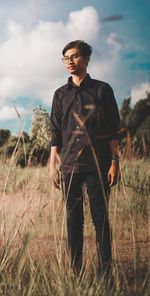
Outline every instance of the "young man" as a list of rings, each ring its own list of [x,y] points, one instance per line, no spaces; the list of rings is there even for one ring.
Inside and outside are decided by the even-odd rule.
[[[64,65],[71,75],[65,85],[56,90],[53,100],[51,116],[51,128],[52,134],[50,164],[50,178],[56,188],[60,187],[57,169],[58,160],[60,159],[61,165],[61,169],[65,190],[67,214],[67,221],[68,243],[71,259],[71,263],[76,273],[79,274],[82,264],[83,236],[84,219],[83,212],[83,184],[86,184],[92,218],[93,223],[95,227],[99,269],[103,272],[109,270],[111,261],[111,236],[108,215],[108,199],[110,191],[110,187],[117,183],[119,172],[118,143],[119,113],[112,89],[107,83],[93,79],[87,73],[87,68],[92,51],[91,46],[80,40],[75,40],[66,45],[62,52]]]

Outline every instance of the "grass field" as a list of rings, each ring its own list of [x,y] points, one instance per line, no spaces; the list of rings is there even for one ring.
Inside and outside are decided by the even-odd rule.
[[[89,209],[87,196],[85,195],[84,209],[85,213],[84,246],[84,260],[83,269],[79,278],[75,278],[70,268],[66,248],[66,227],[65,223],[66,219],[65,206],[60,191],[54,190],[51,185],[48,178],[48,167],[27,168],[23,169],[15,167],[12,162],[5,163],[1,160],[0,167],[0,280],[0,295],[17,296],[29,295],[33,296],[64,295],[87,295],[91,296],[120,295],[126,296],[131,295],[148,296],[150,288],[150,276],[149,272],[150,264],[149,258],[150,258],[149,244],[150,238],[149,228],[150,224],[150,161],[138,160],[133,159],[132,161],[121,161],[121,180],[119,184],[113,188],[111,194],[109,208],[113,237],[113,261],[112,268],[115,285],[111,287],[105,284],[105,279],[97,276],[96,269],[96,253],[94,228],[92,224]]]

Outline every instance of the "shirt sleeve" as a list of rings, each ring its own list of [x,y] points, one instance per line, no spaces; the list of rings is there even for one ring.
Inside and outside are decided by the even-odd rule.
[[[62,145],[62,141],[61,124],[61,110],[60,99],[56,91],[53,98],[51,113],[50,120],[51,118],[51,146],[55,146],[60,148],[61,150]]]
[[[120,119],[118,107],[114,96],[114,93],[110,85],[106,83],[105,83],[102,90],[103,106],[104,110],[105,122],[110,135],[111,140],[115,140],[119,139],[119,135],[118,133],[120,126]]]

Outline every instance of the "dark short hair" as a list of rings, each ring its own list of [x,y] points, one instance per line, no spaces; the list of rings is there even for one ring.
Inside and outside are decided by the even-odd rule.
[[[74,41],[73,41],[67,44],[62,51],[63,56],[65,55],[66,51],[70,49],[75,48],[79,49],[81,54],[84,56],[89,56],[89,58],[92,52],[92,47],[88,44],[85,42],[81,40],[76,40]]]

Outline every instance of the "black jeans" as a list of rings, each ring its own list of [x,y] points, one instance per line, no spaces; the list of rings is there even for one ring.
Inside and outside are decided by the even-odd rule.
[[[71,263],[78,273],[80,271],[82,264],[83,238],[84,217],[83,212],[83,194],[82,189],[84,182],[86,185],[87,191],[89,198],[90,209],[93,223],[95,228],[96,234],[96,241],[98,257],[98,266],[101,271],[105,271],[107,267],[110,267],[111,259],[111,238],[110,227],[108,217],[108,186],[106,181],[104,187],[105,195],[103,192],[99,177],[95,171],[90,173],[77,173],[73,175],[72,180],[70,175],[66,175],[63,179],[64,181],[66,198],[67,216],[67,223],[68,243],[69,251],[71,258]]]

